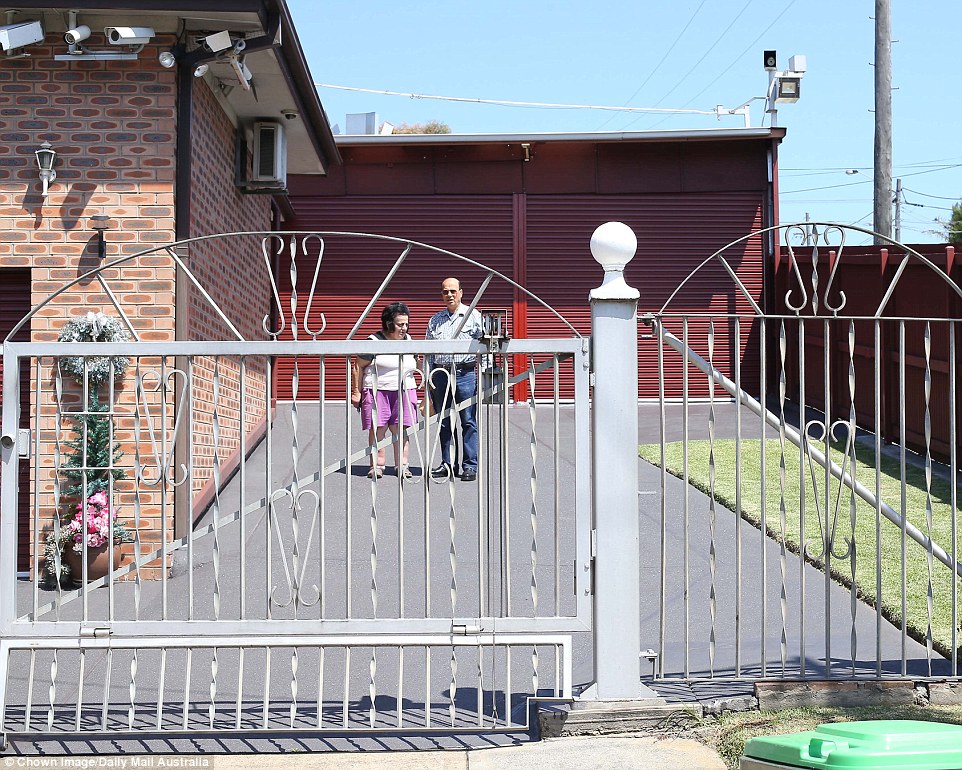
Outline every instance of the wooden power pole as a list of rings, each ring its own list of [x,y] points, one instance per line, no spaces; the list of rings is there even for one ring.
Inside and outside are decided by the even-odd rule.
[[[892,237],[892,116],[891,13],[890,0],[875,0],[875,124],[874,147],[874,231],[880,235]]]

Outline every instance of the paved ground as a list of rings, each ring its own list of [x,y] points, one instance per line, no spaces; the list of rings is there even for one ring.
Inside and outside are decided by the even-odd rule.
[[[551,518],[556,499],[573,500],[577,478],[569,412],[562,410],[557,443],[561,471],[556,489],[549,473],[539,475],[536,495],[531,495],[533,456],[550,457],[556,448],[551,412],[538,414],[538,441],[530,441],[531,416],[525,408],[508,409],[508,432],[520,455],[495,482],[496,492],[510,495],[509,516],[492,517],[491,486],[426,482],[401,485],[390,475],[374,486],[365,478],[366,459],[328,477],[323,491],[329,517],[307,542],[310,516],[301,520],[300,541],[314,549],[324,533],[326,568],[298,577],[304,601],[274,610],[276,618],[363,617],[377,605],[378,617],[452,617],[449,601],[457,608],[454,618],[503,613],[510,598],[514,614],[523,615],[532,607],[532,563],[541,608],[558,602],[570,613],[571,555],[564,544],[554,551],[555,535],[566,536],[571,522]],[[640,461],[639,507],[642,525],[642,648],[664,646],[663,673],[670,678],[649,683],[668,700],[705,702],[751,692],[751,676],[800,672],[841,676],[873,668],[877,648],[887,672],[898,673],[903,655],[899,632],[813,568],[782,552],[759,532],[670,476],[665,482],[667,565],[661,566],[662,511],[660,471]],[[408,736],[387,733],[382,736],[315,738],[261,736],[167,740],[150,747],[137,740],[24,741],[15,750],[24,752],[109,754],[116,751],[235,752],[246,753],[361,751],[354,757],[318,757],[319,767],[364,766],[363,752],[396,751],[391,760],[407,761],[411,749],[439,767],[483,767],[485,762],[510,761],[520,767],[592,767],[596,758],[608,767],[712,767],[697,744],[616,738],[564,739],[533,744],[531,734]],[[286,588],[272,597],[282,603],[291,592],[290,563],[268,544],[282,531],[292,535],[290,511],[273,526],[263,507],[245,520],[180,554],[172,578],[144,583],[137,606],[132,583],[114,586],[114,619],[142,622],[156,618],[172,625],[185,618],[237,617],[240,585],[250,586],[250,607],[264,607],[271,581]],[[228,696],[233,661],[229,653],[164,660],[145,654],[135,662],[116,651],[112,675],[98,686],[125,710],[132,698],[149,704],[161,690],[176,708],[179,699],[192,701],[191,719],[205,719],[213,682],[221,699]],[[345,408],[327,406],[323,431],[316,407],[298,409],[298,442],[293,440],[291,415],[280,410],[269,464],[264,444],[250,457],[245,504],[249,509],[265,488],[278,489],[293,482],[290,465],[296,458],[301,478],[363,445],[363,437],[336,430]],[[318,660],[283,661],[278,675],[260,658],[247,660],[245,698],[264,692],[280,703],[296,680],[303,703],[317,697],[309,685],[318,678]],[[364,721],[372,704],[389,713],[385,691],[398,676],[396,663],[378,659],[375,700],[363,701],[371,686],[370,654],[353,665],[328,660],[327,680],[344,681],[358,712],[350,718]],[[65,705],[79,696],[66,653],[54,672],[49,659],[22,660],[8,681],[10,697],[33,689],[34,704],[42,704],[54,678]],[[574,683],[587,685],[593,676],[589,634],[574,633]],[[86,607],[76,601],[59,609],[60,619],[107,617],[106,590],[93,593]],[[429,690],[444,712],[451,675],[448,659],[429,664]],[[498,428],[503,415],[489,411],[481,447],[492,469],[501,450]],[[654,407],[639,408],[641,442],[658,441],[661,416]],[[715,405],[716,436],[734,435],[736,411],[732,405]],[[927,672],[925,648],[908,639],[904,650],[910,674]],[[20,585],[18,603],[22,612],[56,597],[52,591],[34,596],[28,583]],[[240,508],[239,477],[220,495],[218,516]],[[430,437],[413,448],[411,464],[419,469],[433,464]],[[517,683],[530,675],[530,653],[507,661]],[[707,406],[693,406],[689,412],[692,438],[704,431]],[[681,437],[679,410],[673,407],[665,417],[669,441]],[[423,661],[404,664],[405,681],[424,681]],[[459,708],[472,708],[469,683],[456,689]],[[758,435],[759,421],[743,413],[743,436]],[[97,692],[97,670],[89,658],[87,692]],[[314,584],[325,588],[326,607],[314,609]],[[463,682],[472,680],[470,655],[457,666]],[[551,660],[544,654],[541,686],[549,686]],[[486,595],[469,588],[477,574],[486,582]],[[313,483],[301,485],[302,500],[311,504]],[[664,589],[667,610],[662,628],[658,602]],[[798,587],[806,585],[804,613],[797,606]],[[537,534],[532,535],[531,506],[539,508]],[[487,532],[486,549],[477,550],[479,531]],[[944,673],[945,661],[933,659],[934,673]],[[518,544],[505,552],[509,528]],[[130,692],[130,671],[136,670],[138,687]],[[338,510],[356,512],[346,520],[335,516]],[[87,718],[97,718],[96,695]],[[783,605],[778,587],[785,585],[788,599]],[[424,564],[434,565],[429,580],[422,571]],[[538,543],[536,560],[530,556],[532,539]],[[33,717],[41,721],[48,712],[44,706]]]

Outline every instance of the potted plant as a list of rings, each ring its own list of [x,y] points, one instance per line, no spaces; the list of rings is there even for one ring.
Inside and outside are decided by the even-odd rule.
[[[128,477],[120,463],[123,456],[119,442],[112,440],[109,406],[99,401],[99,386],[122,376],[129,362],[127,357],[89,357],[62,357],[59,362],[61,369],[82,385],[86,379],[89,389],[87,410],[71,418],[74,437],[65,442],[67,450],[59,472],[70,483],[62,492],[66,505],[58,514],[60,523],[47,533],[44,549],[46,573],[50,581],[80,580],[83,574],[82,559],[87,558],[87,579],[102,577],[109,569],[111,548],[133,540],[133,535],[126,525],[117,519],[117,507],[110,499],[115,483]],[[129,339],[129,334],[118,321],[100,313],[89,313],[65,325],[59,337],[60,341],[120,341]],[[114,559],[114,567],[121,563],[119,550]]]

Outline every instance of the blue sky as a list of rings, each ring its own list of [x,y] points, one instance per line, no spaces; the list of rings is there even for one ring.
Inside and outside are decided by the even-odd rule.
[[[792,54],[805,54],[808,65],[799,102],[779,106],[778,123],[789,131],[780,151],[781,221],[815,219],[872,226],[874,0],[680,0],[670,3],[612,0],[597,3],[488,0],[482,3],[419,1],[415,2],[288,0],[316,83],[429,95],[528,102],[711,110],[719,104],[732,108],[766,92],[767,74],[762,68],[762,50],[775,49],[782,69]],[[909,243],[938,241],[936,220],[962,197],[962,151],[958,139],[962,107],[953,66],[962,19],[962,3],[938,0],[916,3],[893,0],[893,178],[903,178],[902,240]],[[745,123],[737,116],[647,114],[461,103],[318,88],[330,121],[344,127],[346,113],[377,112],[379,120],[398,124],[440,119],[456,133],[570,132],[738,127]],[[769,124],[759,100],[752,105],[752,125]]]

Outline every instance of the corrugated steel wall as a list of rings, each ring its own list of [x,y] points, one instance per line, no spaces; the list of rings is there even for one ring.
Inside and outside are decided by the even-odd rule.
[[[0,276],[0,340],[5,339],[14,326],[31,310],[31,271],[27,269],[4,269]],[[30,463],[21,460],[19,484],[18,548],[17,571],[27,571],[30,567]],[[30,423],[30,362],[22,360],[20,381],[21,395],[21,427],[28,427]],[[29,323],[14,337],[18,341],[30,341]],[[3,362],[0,356],[0,384],[3,380]],[[0,409],[2,405],[3,395],[0,387]]]
[[[524,253],[527,288],[550,304],[586,336],[590,333],[589,290],[601,283],[601,270],[587,249],[592,231],[603,221],[623,220],[639,234],[639,250],[625,277],[641,291],[640,312],[656,311],[696,265],[719,248],[762,226],[762,201],[760,193],[704,193],[686,195],[526,196]],[[346,198],[316,198],[297,201],[297,228],[379,233],[410,238],[463,254],[513,277],[512,246],[514,227],[511,196],[359,196]],[[401,251],[401,245],[355,238],[329,238],[321,272],[323,280],[312,307],[312,328],[320,328],[320,312],[327,314],[326,338],[343,339]],[[365,336],[378,329],[378,310],[389,301],[404,300],[412,309],[412,335],[422,336],[428,318],[441,307],[438,287],[449,272],[457,272],[469,301],[484,275],[478,270],[453,266],[451,261],[423,249],[412,252],[359,334]],[[710,265],[700,271],[668,309],[673,312],[741,313],[744,317],[741,341],[743,379],[757,378],[758,350],[750,307],[720,265]],[[727,258],[756,300],[763,294],[764,268],[760,238],[739,245]],[[568,336],[571,332],[543,307],[529,301],[526,320],[528,337]],[[657,397],[657,351],[653,342],[641,339],[639,353],[640,397]],[[722,318],[714,328],[720,368],[731,374],[734,355],[728,352],[732,326]],[[512,291],[503,281],[494,280],[479,306],[486,308],[512,308]],[[327,397],[340,399],[344,391],[344,362],[328,362]],[[282,358],[277,364],[277,398],[291,398],[292,361]],[[317,397],[317,370],[300,371],[298,398]],[[707,323],[691,320],[689,334],[692,346],[706,357]],[[298,264],[301,306],[315,263],[309,257]],[[680,382],[680,359],[666,356],[666,371],[671,382]],[[707,395],[699,380],[692,378],[692,396]],[[282,288],[289,290],[289,268],[280,265]]]

